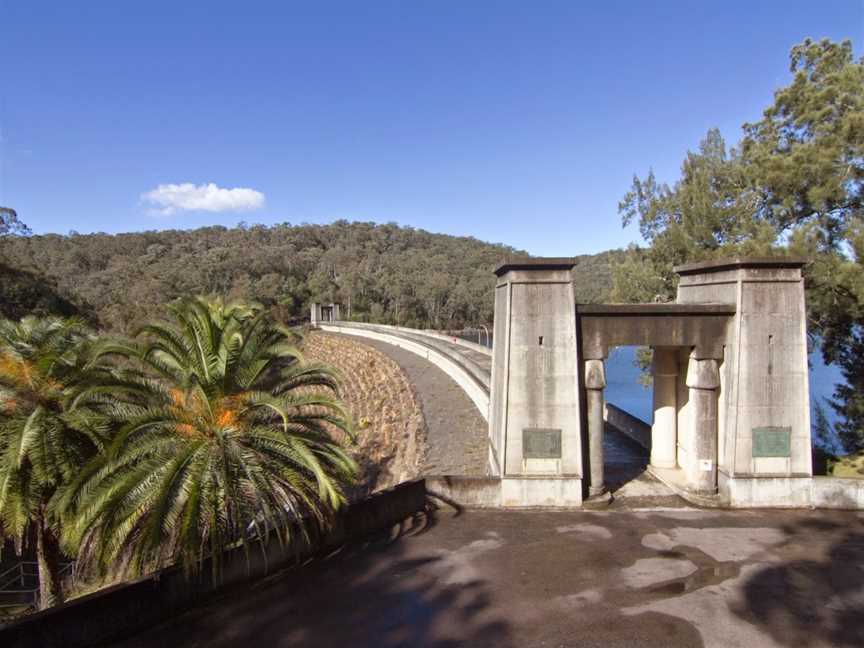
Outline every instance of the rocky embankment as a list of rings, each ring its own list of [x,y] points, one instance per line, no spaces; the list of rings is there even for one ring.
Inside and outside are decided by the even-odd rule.
[[[426,447],[426,428],[419,399],[405,372],[395,362],[379,351],[359,341],[318,331],[309,331],[303,341],[303,352],[307,360],[323,362],[335,367],[342,375],[342,386],[339,394],[352,415],[357,433],[357,441],[352,450],[361,470],[361,485],[356,496],[383,489],[419,476],[425,461]]]

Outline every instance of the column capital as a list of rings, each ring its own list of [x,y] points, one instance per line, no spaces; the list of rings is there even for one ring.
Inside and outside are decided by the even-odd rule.
[[[696,359],[691,356],[688,362],[686,378],[686,384],[688,388],[711,390],[719,388],[720,384],[720,378],[718,362],[714,359]]]
[[[606,387],[605,366],[603,360],[593,359],[585,360],[585,388],[595,390],[601,390]]]
[[[724,360],[724,346],[721,341],[715,341],[710,343],[700,344],[692,348],[690,355],[691,358],[700,360],[709,359],[720,361]]]
[[[594,359],[604,361],[609,355],[609,349],[607,345],[598,344],[588,341],[587,340],[582,351],[583,358],[587,360]]]
[[[679,372],[678,361],[678,352],[676,348],[660,347],[653,348],[652,371],[652,375],[657,376],[677,376]]]

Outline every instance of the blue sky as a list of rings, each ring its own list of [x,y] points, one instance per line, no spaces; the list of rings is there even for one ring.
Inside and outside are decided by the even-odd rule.
[[[675,180],[682,157],[714,125],[733,141],[744,121],[757,119],[777,87],[788,82],[788,50],[805,37],[852,38],[859,55],[864,31],[864,3],[858,1],[710,2],[380,2],[81,2],[0,0],[0,205],[12,206],[35,232],[113,232],[237,223],[328,222],[337,219],[387,221],[513,245],[539,255],[566,255],[595,252],[638,240],[638,231],[621,228],[616,206],[635,174],[654,168],[660,179]]]

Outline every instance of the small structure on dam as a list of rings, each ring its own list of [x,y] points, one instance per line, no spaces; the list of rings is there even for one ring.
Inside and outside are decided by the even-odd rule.
[[[580,506],[583,497],[604,498],[603,454],[604,360],[613,346],[642,345],[653,347],[654,404],[650,471],[695,498],[718,499],[737,506],[805,503],[812,473],[806,328],[802,260],[747,258],[683,265],[674,269],[681,276],[675,304],[576,305],[571,281],[572,259],[538,259],[506,263],[497,269],[490,417],[490,471],[501,479],[501,499],[503,506]]]
[[[313,327],[323,323],[332,323],[340,320],[340,304],[333,303],[327,304],[312,303],[311,308],[310,321]]]

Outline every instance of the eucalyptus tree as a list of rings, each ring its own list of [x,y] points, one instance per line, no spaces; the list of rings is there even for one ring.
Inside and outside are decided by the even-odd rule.
[[[197,572],[210,557],[214,574],[220,570],[224,552],[231,547],[257,541],[264,545],[273,531],[284,542],[294,525],[322,524],[346,501],[346,488],[352,484],[357,468],[342,444],[351,434],[351,420],[334,394],[338,379],[328,367],[303,362],[290,331],[270,320],[260,307],[199,297],[180,301],[170,306],[170,319],[145,325],[132,340],[106,343],[100,356],[121,359],[124,377],[116,392],[123,402],[111,411],[117,430],[109,447],[85,467],[60,504],[69,522],[66,540],[70,551],[76,551],[82,564],[104,571],[139,574],[178,561],[190,572]]]
[[[63,556],[60,547],[60,519],[53,513],[51,502],[76,475],[81,466],[102,448],[107,432],[96,410],[88,410],[73,398],[82,387],[98,384],[106,370],[89,361],[89,351],[93,339],[92,334],[77,321],[53,317],[45,318],[26,317],[19,322],[0,320],[0,539],[12,539],[19,553],[28,548],[35,551],[38,563],[40,602],[42,608],[61,602],[64,597],[60,571]]]
[[[15,210],[11,208],[0,206],[0,236],[13,235],[26,235],[30,234],[30,230],[28,226],[20,220]]]

